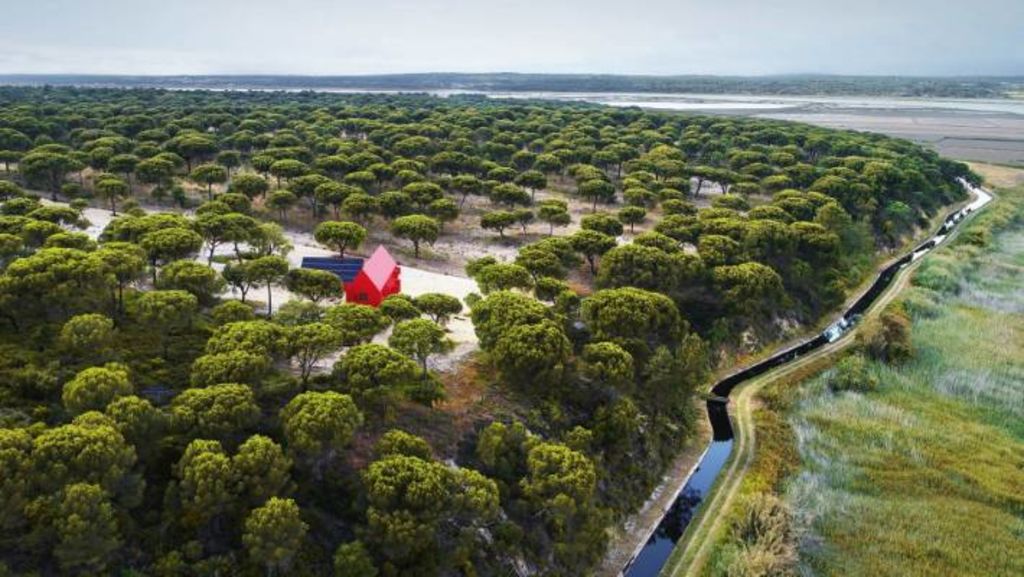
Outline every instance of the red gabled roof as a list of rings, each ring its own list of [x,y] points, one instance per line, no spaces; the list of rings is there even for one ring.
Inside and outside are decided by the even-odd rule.
[[[397,268],[397,264],[383,245],[380,245],[363,265],[362,271],[377,289],[383,289],[385,285]]]

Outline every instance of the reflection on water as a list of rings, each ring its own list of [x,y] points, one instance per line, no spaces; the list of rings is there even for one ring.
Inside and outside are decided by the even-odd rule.
[[[625,577],[656,577],[672,553],[676,543],[682,535],[714,483],[729,456],[733,444],[732,440],[712,442],[697,467],[644,547],[635,559],[624,572]]]

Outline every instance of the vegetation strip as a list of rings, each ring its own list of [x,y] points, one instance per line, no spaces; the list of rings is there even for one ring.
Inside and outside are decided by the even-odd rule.
[[[728,495],[709,527],[695,524],[687,542],[690,549],[679,548],[671,575],[697,574],[702,575],[718,575],[728,571],[744,571],[734,563],[747,562],[736,556],[736,527],[752,516],[768,514],[763,500],[757,501],[755,497],[765,491],[779,490],[782,481],[792,475],[796,466],[793,444],[795,440],[784,424],[781,429],[770,423],[779,421],[778,413],[791,407],[798,390],[791,383],[800,383],[832,366],[841,349],[831,349],[806,360],[807,364],[796,371],[787,370],[767,377],[742,388],[737,403],[737,418],[744,432],[754,439],[754,426],[767,431],[761,443],[767,443],[754,458],[758,472],[753,479],[745,473],[750,467],[752,450],[745,458],[737,451],[737,459],[743,459],[742,476],[723,477],[723,489]],[[882,323],[891,322],[886,318],[894,318],[891,303],[900,293],[909,311],[911,303],[921,289],[904,290],[912,277],[918,285],[929,281],[916,279],[930,278],[937,262],[946,262],[951,251],[960,251],[959,267],[971,270],[971,260],[977,256],[970,250],[987,237],[990,230],[1000,230],[1020,217],[1020,195],[1016,192],[959,232],[959,241],[922,263],[917,262],[901,276],[900,282],[874,309],[881,310]],[[792,569],[796,558],[791,548],[786,554],[785,547],[761,559],[761,567],[769,567],[763,563],[779,563],[775,567]],[[871,354],[895,354],[871,352],[885,350],[886,345],[875,349],[877,322],[859,334],[858,345]],[[850,555],[830,558],[846,567],[842,574],[861,563],[871,565],[872,556]],[[849,381],[851,385],[828,385],[838,387],[854,387],[858,390],[870,390],[869,379],[862,372]],[[839,364],[838,375],[829,383],[837,383],[836,379],[852,369],[859,357],[848,357]],[[826,567],[820,564],[821,547],[813,546],[805,553],[801,551],[800,563],[806,562],[804,556],[819,560],[818,571]],[[913,570],[929,574],[953,570],[940,562],[929,569],[914,565]],[[744,508],[750,514],[739,511],[738,491],[745,493]],[[730,543],[732,558],[723,558],[723,546]],[[758,410],[751,415],[751,401],[757,397]],[[880,567],[876,565],[867,574],[878,574]],[[854,343],[849,335],[843,349]],[[1004,560],[1012,562],[1013,554]],[[877,529],[869,529],[872,536]],[[957,572],[965,570],[961,565]]]

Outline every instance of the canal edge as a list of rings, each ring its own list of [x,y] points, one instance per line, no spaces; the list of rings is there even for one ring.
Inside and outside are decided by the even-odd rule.
[[[756,430],[752,418],[740,418],[748,415],[738,408],[756,399],[756,395],[763,386],[781,378],[810,362],[819,362],[840,353],[854,343],[858,327],[854,326],[840,338],[805,356],[771,370],[750,380],[738,383],[731,393],[731,404],[737,409],[729,414],[734,430],[734,443],[728,460],[714,483],[659,573],[659,577],[680,577],[693,574],[693,564],[702,558],[711,538],[720,530],[721,517],[711,520],[709,526],[705,527],[707,514],[731,505],[736,496],[736,492],[756,451]],[[943,222],[953,215],[970,208],[953,229],[927,251],[925,255],[947,244],[960,234],[963,225],[992,203],[998,200],[998,195],[982,186],[967,186],[974,197],[973,202],[965,201],[949,212]],[[868,307],[863,313],[865,317],[875,314],[905,289],[911,274],[925,259],[919,258],[910,260],[898,269],[892,282]],[[691,546],[691,541],[699,535],[701,539],[695,552]],[[976,206],[977,202],[987,195],[988,199]],[[933,230],[930,235],[934,237],[941,231]],[[912,248],[911,255],[918,249]],[[729,484],[728,490],[721,492]],[[895,263],[890,262],[885,268]],[[704,558],[699,566],[703,566]]]

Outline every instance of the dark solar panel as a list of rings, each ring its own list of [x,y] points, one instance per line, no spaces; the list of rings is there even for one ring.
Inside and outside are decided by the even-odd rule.
[[[334,274],[341,279],[344,283],[348,283],[354,280],[360,270],[362,269],[364,261],[360,258],[307,257],[303,257],[300,267],[310,269],[323,270]]]

